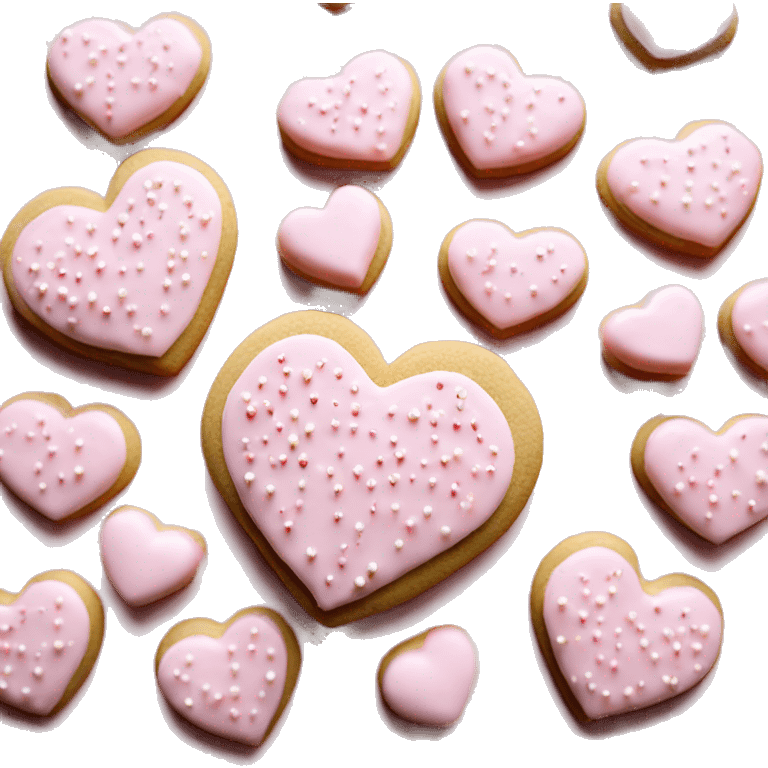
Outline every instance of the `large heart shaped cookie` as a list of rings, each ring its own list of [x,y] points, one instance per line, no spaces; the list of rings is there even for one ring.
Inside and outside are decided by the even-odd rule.
[[[207,78],[211,60],[210,42],[206,34],[193,20],[179,14],[164,14],[151,20],[136,31],[124,23],[97,18],[81,21],[62,31],[51,45],[47,60],[47,72],[52,89],[58,98],[109,139],[119,143],[131,141],[171,123],[189,106]]]
[[[214,383],[203,416],[203,447],[211,475],[235,515],[305,609],[331,627],[400,604],[447,576],[492,543],[517,517],[532,490],[541,461],[541,426],[529,393],[500,358],[474,345],[447,342],[421,345],[387,366],[371,340],[350,321],[327,313],[305,312],[281,317],[251,335],[231,356]]]
[[[587,276],[587,259],[581,244],[570,234],[560,229],[544,228],[515,233],[500,222],[489,220],[470,220],[451,230],[443,241],[439,256],[439,271],[447,292],[463,313],[498,337],[504,338],[542,324],[560,315],[576,302],[586,286]]]
[[[723,343],[727,345],[740,361],[761,378],[768,378],[768,279],[760,279],[744,285],[728,297],[721,307],[718,316],[718,329]]]
[[[237,229],[234,208],[226,186],[213,170],[187,153],[165,150],[142,150],[118,167],[105,198],[83,189],[66,188],[47,191],[26,205],[11,222],[0,244],[6,287],[16,310],[39,331],[70,351],[113,364],[161,375],[174,375],[188,362],[206,332],[225,286],[235,252]]]

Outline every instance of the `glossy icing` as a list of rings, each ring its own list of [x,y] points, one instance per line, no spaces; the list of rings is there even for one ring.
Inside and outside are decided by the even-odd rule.
[[[456,627],[446,626],[429,631],[421,648],[400,653],[391,660],[382,677],[382,694],[387,704],[396,714],[410,721],[429,726],[446,726],[458,719],[464,710],[477,674],[477,659],[476,650],[466,632]]]
[[[712,248],[721,246],[739,226],[754,202],[762,175],[762,160],[759,150],[747,137],[727,123],[715,122],[703,125],[682,139],[671,141],[641,138],[627,142],[616,150],[607,168],[606,179],[612,195],[620,205],[656,229],[680,239]]]
[[[347,185],[338,188],[331,193],[324,208],[300,208],[289,213],[280,224],[277,237],[280,254],[284,261],[304,274],[344,288],[361,288],[378,246],[381,229],[381,216],[377,198],[362,187]]]
[[[278,106],[277,119],[281,131],[300,147],[314,154],[331,158],[375,162],[387,162],[395,158],[403,142],[414,92],[410,71],[398,57],[385,51],[377,50],[358,55],[346,64],[339,75],[328,78],[306,78],[290,85]]]
[[[731,313],[731,322],[734,335],[739,345],[747,356],[753,360],[760,368],[768,369],[768,279],[758,281],[746,287],[735,300]]]
[[[560,78],[543,76],[526,76],[506,50],[495,46],[480,45],[459,53],[446,65],[442,82],[442,96],[445,113],[456,140],[474,168],[486,170],[524,165],[553,154],[573,140],[582,129],[585,116],[584,102],[574,87]]]
[[[108,516],[102,527],[100,536],[101,554],[105,570],[113,586],[126,603],[133,606],[147,605],[185,586],[192,580],[205,553],[204,549],[194,537],[180,529],[157,530],[154,521],[143,512],[134,508],[125,508]]]
[[[143,167],[127,180],[110,207],[104,213],[88,208],[63,204],[47,210],[26,225],[16,241],[12,256],[12,272],[15,285],[26,305],[49,326],[79,342],[101,348],[160,358],[173,344],[195,315],[216,260],[222,229],[222,207],[215,189],[201,173],[182,163],[161,160]]]
[[[52,44],[48,56],[48,67],[51,79],[60,93],[75,110],[110,138],[123,138],[168,110],[190,87],[202,60],[202,48],[186,24],[171,18],[158,18],[148,23],[134,33],[121,24],[103,19],[88,19],[63,30]]]
[[[174,644],[162,656],[157,673],[160,689],[169,703],[182,717],[206,731],[230,739],[252,745],[261,743],[281,700],[286,680],[288,656],[284,640],[278,628],[264,615],[255,613],[243,616],[230,625],[221,637],[215,638],[205,635],[193,635]]]
[[[671,587],[654,596],[645,593],[632,566],[614,550],[602,547],[591,547],[572,554],[553,570],[545,590],[543,616],[552,649],[559,668],[587,717],[593,720],[649,706],[688,690],[705,676],[717,659],[722,635],[722,620],[719,611],[704,593],[691,586]]]
[[[223,450],[228,471],[245,509],[275,551],[307,587],[321,610],[327,611],[365,596],[456,544],[493,514],[507,491],[511,479],[515,453],[509,426],[495,401],[471,379],[453,372],[430,372],[411,377],[383,389],[374,384],[357,361],[340,344],[321,336],[299,335],[283,339],[262,351],[246,368],[227,396],[222,419]]]
[[[24,399],[14,401],[0,410],[0,480],[25,502],[52,521],[62,520],[86,506],[110,489],[120,475],[127,458],[127,449],[124,434],[118,422],[104,411],[90,409],[67,419],[55,408],[39,400]]]
[[[653,431],[646,441],[644,456],[645,474],[665,502],[686,525],[711,542],[719,544],[768,516],[768,417],[750,417],[741,419],[719,436],[691,419],[675,418],[666,420]]]
[[[574,238],[561,230],[543,229],[518,238],[498,221],[472,220],[461,226],[454,233],[448,249],[448,265],[451,276],[459,290],[476,310],[493,326],[503,330],[525,322],[556,308],[567,298],[584,276],[586,260],[583,250]]]
[[[677,285],[662,287],[648,295],[640,307],[631,307],[615,311],[606,318],[600,328],[602,342],[606,350],[622,363],[636,370],[651,373],[669,375],[684,375],[692,368],[700,348],[704,329],[702,308],[696,296],[687,288]]]
[[[63,696],[67,686],[83,660],[89,644],[91,626],[87,608],[77,592],[67,584],[56,580],[46,580],[32,583],[10,605],[0,605],[0,701],[36,715],[48,715]]]

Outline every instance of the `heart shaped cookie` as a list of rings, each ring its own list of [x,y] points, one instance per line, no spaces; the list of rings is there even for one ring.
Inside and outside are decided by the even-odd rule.
[[[505,49],[499,46],[480,45],[461,52],[448,61],[438,77],[434,89],[434,102],[439,123],[449,147],[466,172],[475,177],[503,177],[530,172],[550,164],[563,157],[574,148],[583,131],[586,117],[585,105],[578,91],[569,83],[557,77],[524,75],[515,58]]]
[[[339,288],[362,294],[366,293],[377,279],[389,256],[392,242],[392,223],[388,212],[377,196],[358,186],[347,185],[338,188],[331,193],[324,208],[300,208],[289,213],[280,224],[277,235],[278,250],[285,265],[302,277],[324,286]]]
[[[445,625],[430,629],[397,645],[386,654],[380,664],[377,677],[382,699],[395,714],[419,725],[445,727],[459,719],[465,709],[477,676],[477,651],[466,631],[456,626]]]
[[[641,577],[636,554],[625,541],[608,533],[594,532],[573,536],[560,543],[542,560],[533,580],[530,599],[532,621],[540,648],[566,703],[578,720],[595,720],[651,706],[676,696],[698,684],[711,670],[720,652],[723,625],[722,608],[714,592],[697,579],[677,572],[648,582]]]
[[[475,219],[463,223],[449,232],[441,246],[438,263],[442,282],[451,299],[468,318],[484,327],[497,337],[505,338],[540,325],[562,314],[577,301],[586,287],[588,266],[586,255],[580,243],[563,229],[542,228],[516,233],[498,221]]]
[[[421,91],[416,73],[408,62],[381,49],[358,55],[346,64],[338,75],[327,78],[308,78],[295,82],[287,89],[278,106],[277,119],[284,146],[294,155],[307,162],[329,167],[369,170],[389,170],[399,164],[412,140],[418,122],[421,104]]]
[[[65,188],[46,191],[26,205],[10,223],[0,244],[6,286],[15,309],[39,332],[74,353],[116,365],[160,375],[174,375],[186,364],[206,333],[224,289],[234,257],[237,235],[234,207],[226,186],[213,170],[187,153],[165,150],[142,150],[119,165],[105,197],[81,188]]]
[[[602,343],[604,357],[608,363],[619,371],[638,378],[649,378],[676,379],[688,374],[698,355],[704,331],[702,308],[696,296],[687,288],[677,285],[663,287],[648,294],[639,304],[615,310],[607,315],[600,324],[599,333]]]
[[[687,527],[714,544],[720,544],[768,516],[768,417],[757,415],[741,415],[730,419],[716,433],[697,420],[686,417],[671,417],[660,415],[646,422],[639,430],[633,442],[631,454],[632,468],[639,483],[653,501]]]
[[[254,746],[266,740],[290,700],[298,678],[301,664],[301,652],[293,631],[278,613],[263,607],[251,607],[239,611],[223,623],[204,618],[186,620],[172,627],[161,640],[155,658],[155,670],[159,688],[170,705],[181,717],[203,730],[230,740]]]
[[[325,312],[303,312],[283,316],[254,332],[235,350],[214,382],[203,413],[203,448],[211,476],[235,515],[303,608],[329,627],[367,616],[410,599],[452,573],[489,546],[512,524],[530,495],[540,467],[542,444],[540,417],[526,389],[500,357],[473,345],[449,342],[422,344],[387,366],[371,339],[347,319]]]
[[[83,578],[68,570],[53,570],[34,576],[17,594],[0,589],[0,702],[34,715],[45,716],[56,714],[70,701],[85,681],[98,657],[104,635],[104,610],[99,596]]]
[[[755,203],[762,177],[763,167],[761,153],[751,141],[730,124],[718,121],[698,121],[687,124],[672,141],[650,138],[630,140],[617,146],[601,162],[597,172],[597,186],[601,199],[623,225],[638,235],[662,247],[700,257],[712,257],[722,249],[745,222]]]
[[[48,519],[58,522],[82,516],[102,506],[126,487],[136,474],[141,460],[141,441],[135,426],[121,411],[109,405],[93,404],[73,408],[64,398],[52,393],[29,392],[15,396],[0,406],[0,480],[19,498]]]
[[[135,607],[147,605],[179,590],[188,585],[196,575],[199,565],[206,553],[206,541],[200,533],[183,527],[164,525],[153,515],[145,510],[124,505],[110,513],[102,525],[100,536],[101,557],[108,578],[122,599],[128,604]]]
[[[177,14],[162,14],[147,22],[138,31],[121,22],[95,18],[79,22],[63,30],[52,43],[47,58],[48,79],[55,96],[89,124],[115,143],[130,142],[170,124],[190,105],[207,78],[211,62],[210,40],[200,26],[190,18]]]
[[[718,329],[722,341],[744,365],[761,378],[768,378],[768,278],[748,283],[729,296],[721,307],[718,316]]]

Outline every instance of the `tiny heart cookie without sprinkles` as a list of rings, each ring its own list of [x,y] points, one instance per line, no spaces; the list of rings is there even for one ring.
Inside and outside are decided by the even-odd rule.
[[[530,172],[550,164],[563,157],[574,148],[583,131],[586,117],[585,105],[578,91],[569,83],[557,77],[524,75],[515,58],[503,47],[482,45],[463,51],[452,58],[438,75],[433,94],[438,121],[449,147],[466,172],[475,177],[503,177]]]
[[[298,81],[289,86],[278,106],[277,119],[284,146],[296,157],[318,165],[348,169],[390,170],[400,163],[412,139],[418,123],[421,104],[421,91],[417,76],[409,62],[381,49],[358,55],[346,64],[338,75],[326,78],[309,78]]]
[[[410,599],[447,577],[493,543],[517,518],[533,489],[542,461],[541,421],[531,396],[501,357],[474,345],[457,342],[436,342],[419,345],[388,366],[371,339],[349,320],[329,313],[309,311],[284,315],[253,333],[234,351],[213,384],[203,413],[202,434],[204,455],[213,480],[235,516],[300,604],[320,622],[332,627],[382,611]]]
[[[539,646],[562,696],[576,718],[585,722],[648,707],[671,698],[697,685],[710,671],[718,657],[722,641],[723,621],[721,604],[712,590],[694,577],[676,572],[648,582],[642,578],[636,554],[625,541],[608,533],[594,532],[575,535],[558,544],[541,562],[533,580],[530,599],[531,617]]]
[[[73,408],[63,397],[51,393],[29,392],[15,396],[0,406],[0,480],[19,498],[48,519],[58,522],[82,516],[100,507],[126,487],[136,474],[141,460],[141,441],[135,426],[121,411],[109,405],[93,404]]]
[[[657,416],[644,424],[639,430],[632,444],[631,457],[632,469],[642,488],[654,502],[688,528],[714,544],[720,544],[768,516],[768,417],[750,414],[733,417],[715,433],[699,421],[686,417]]]
[[[718,316],[718,329],[722,341],[744,365],[761,378],[768,378],[768,279],[761,279],[749,283],[741,287],[727,298],[721,307]]]
[[[6,286],[15,309],[38,331],[71,352],[118,366],[160,375],[175,375],[188,362],[207,331],[227,281],[236,249],[237,227],[233,203],[225,184],[211,168],[192,156],[178,151],[150,149],[134,154],[118,167],[105,197],[81,188],[52,189],[31,200],[11,221],[0,244]]]
[[[70,701],[85,681],[97,659],[102,644],[104,631],[104,610],[99,596],[83,578],[68,570],[52,570],[38,575],[31,579],[18,594],[0,590],[0,701],[30,714],[44,716],[56,714]]]
[[[722,249],[746,220],[754,206],[762,178],[763,164],[759,149],[732,125],[718,121],[698,121],[687,124],[672,141],[653,138],[643,138],[627,141],[614,148],[601,162],[597,172],[597,188],[603,202],[628,229],[657,245],[694,256],[712,257]]]
[[[62,31],[52,43],[47,58],[48,79],[56,97],[114,143],[130,142],[170,124],[188,107],[204,84],[211,65],[211,46],[207,35],[192,19],[176,14],[163,14],[147,22],[138,31],[121,22],[95,18],[81,21]]]
[[[278,613],[262,606],[240,610],[224,623],[205,618],[189,619],[173,626],[161,640],[155,658],[155,670],[159,688],[170,705],[183,718],[204,731],[254,747],[266,740],[290,700],[298,678],[301,665],[301,652],[293,631]]]
[[[388,211],[377,196],[361,187],[346,184],[331,193],[324,208],[300,208],[289,213],[280,224],[277,235],[278,250],[285,265],[302,277],[324,286],[339,288],[362,294],[366,293],[378,278],[388,258],[392,243],[392,223]]]
[[[568,232],[553,228],[542,228],[516,233],[498,221],[475,219],[463,223],[449,232],[441,246],[438,263],[442,282],[451,299],[468,318],[501,339],[529,330],[562,314],[577,301],[586,287],[588,266],[586,255],[581,244]]]

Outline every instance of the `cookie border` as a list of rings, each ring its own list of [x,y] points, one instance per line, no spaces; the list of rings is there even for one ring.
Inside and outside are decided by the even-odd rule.
[[[759,278],[743,285],[726,298],[719,309],[717,323],[718,332],[722,345],[729,349],[738,362],[759,378],[768,379],[768,369],[764,368],[751,358],[738,341],[733,329],[732,312],[738,299],[743,292],[754,285],[762,283],[768,284],[768,278]]]

